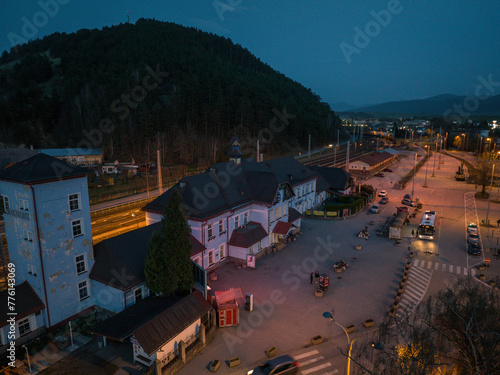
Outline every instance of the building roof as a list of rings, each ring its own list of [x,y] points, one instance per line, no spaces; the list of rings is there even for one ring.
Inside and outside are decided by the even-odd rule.
[[[324,182],[322,180],[321,185],[325,184],[326,186],[325,190],[329,189],[340,190],[345,190],[350,186],[352,178],[350,174],[341,168],[325,167],[310,167],[320,174]]]
[[[260,223],[258,223],[251,221],[245,225],[233,230],[231,237],[229,241],[229,245],[238,247],[247,248],[267,237],[267,233]]]
[[[166,343],[173,339],[190,325],[200,318],[212,309],[209,303],[205,300],[200,292],[197,290],[156,316],[135,330],[133,334],[144,350],[149,356],[161,348]]]
[[[50,156],[57,157],[66,157],[79,156],[98,155],[102,155],[102,148],[89,149],[91,148],[61,148],[59,149],[37,149],[36,151],[39,153],[43,153]]]
[[[83,176],[90,172],[88,169],[74,165],[45,154],[40,153],[19,162],[7,168],[0,171],[0,180],[3,180],[26,183],[40,183],[53,180],[72,178],[74,177]]]
[[[289,222],[278,221],[275,226],[273,230],[273,233],[275,233],[283,235],[287,234],[292,224],[293,223]]]
[[[140,301],[128,308],[120,312],[92,327],[89,331],[98,335],[107,337],[115,340],[122,341],[131,336],[133,331],[182,299],[182,297],[174,297],[161,296],[157,297],[149,297]]]
[[[37,313],[46,307],[29,283],[26,281],[15,287],[15,313],[16,311],[15,319],[17,321],[34,313]],[[9,313],[8,294],[8,290],[0,291],[0,327],[7,325],[7,321],[10,316],[6,315]]]
[[[280,185],[276,182],[276,177],[270,168],[254,161],[255,160],[245,161],[239,166],[232,162],[217,163],[213,165],[203,173],[183,178],[173,187],[179,191],[188,210],[188,217],[196,219],[204,219],[218,215],[235,207],[257,202],[269,205],[273,203]],[[145,211],[161,214],[171,195],[173,189],[169,190],[142,208]]]
[[[158,222],[147,226],[143,227],[100,242],[94,246],[94,251],[95,261],[89,276],[90,278],[100,282],[122,290],[126,290],[136,285],[145,281],[144,266],[148,250],[149,240],[154,232],[160,232],[162,223]],[[190,239],[192,246],[192,251],[191,255],[194,255],[206,249],[206,248],[190,234]],[[110,272],[110,270],[116,270],[116,272]]]
[[[357,161],[360,161],[372,166],[379,164],[393,157],[394,157],[394,155],[388,152],[383,151],[381,152],[374,152],[367,155],[364,155],[351,163],[353,163]]]
[[[292,223],[299,219],[303,217],[303,215],[297,210],[293,208],[289,208],[288,215],[288,222],[291,223]]]
[[[292,156],[288,156],[269,160],[262,163],[270,167],[275,175],[279,184],[287,183],[291,185],[292,187],[296,185],[301,184],[307,181],[319,178],[319,175],[313,170],[299,162]]]
[[[36,155],[36,152],[30,149],[26,148],[9,148],[7,149],[0,149],[0,170],[8,167],[16,163],[26,159],[32,156]]]

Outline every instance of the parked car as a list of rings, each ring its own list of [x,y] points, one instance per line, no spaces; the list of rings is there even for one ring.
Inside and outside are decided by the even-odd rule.
[[[382,197],[379,203],[382,204],[387,204],[389,202],[389,198],[387,197]]]
[[[388,168],[386,168],[382,170],[385,172],[389,172],[391,173],[394,171]]]
[[[401,202],[402,204],[407,205],[412,207],[416,207],[416,202],[410,199],[404,198]]]
[[[378,213],[379,209],[379,206],[377,204],[373,204],[370,210],[370,212],[375,214]]]
[[[373,176],[378,177],[382,177],[386,176],[382,173],[380,172],[378,173],[377,173]]]
[[[478,229],[477,224],[473,222],[470,222],[467,228],[467,231],[468,233],[475,232],[477,233]]]
[[[469,244],[468,249],[468,254],[477,256],[481,255],[481,247],[479,243],[475,244]]]
[[[259,366],[254,369],[247,372],[247,375],[287,375],[298,374],[299,368],[299,363],[294,360],[293,358],[288,355],[282,355],[284,356],[277,357],[268,361],[264,364]]]
[[[411,195],[409,194],[405,194],[404,198],[402,199],[407,199],[411,200]]]
[[[378,194],[379,197],[386,197],[387,195],[387,191],[385,190],[381,190]]]
[[[480,241],[477,231],[472,231],[468,233],[468,237],[467,240],[469,244],[479,244],[479,239]]]

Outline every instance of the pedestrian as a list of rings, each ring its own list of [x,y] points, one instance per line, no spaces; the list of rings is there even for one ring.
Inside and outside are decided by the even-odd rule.
[[[497,226],[500,227],[500,219],[498,219],[497,222]]]
[[[314,274],[315,273],[311,272],[310,277],[310,283],[312,286],[314,275]]]
[[[413,229],[412,228],[412,232],[411,236],[414,237],[414,233],[415,234]]]
[[[319,273],[317,270],[315,273],[315,283],[318,283],[319,279]]]

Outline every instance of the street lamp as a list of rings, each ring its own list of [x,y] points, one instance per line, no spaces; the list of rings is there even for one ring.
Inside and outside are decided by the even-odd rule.
[[[31,366],[29,354],[28,349],[26,346],[27,345],[22,345],[22,346],[26,351],[28,362],[29,370],[30,375],[31,373]]]
[[[414,191],[415,183],[416,173],[417,157],[417,152],[415,152],[414,170],[413,174],[412,191],[412,201],[414,198]]]
[[[428,187],[427,185],[427,181],[428,165],[429,152],[430,148],[429,145],[424,146],[427,148],[427,152],[426,167],[425,181],[423,187]]]
[[[491,197],[492,191],[493,179],[495,167],[495,163],[493,163],[492,170],[492,175],[491,180],[490,191],[489,195],[487,212],[486,223],[488,229],[487,230],[487,238],[489,238],[489,214]]]
[[[135,213],[133,213],[130,215],[136,219],[137,230],[139,228],[138,225],[138,220],[139,220]]]
[[[322,316],[328,319],[329,319],[343,329],[346,334],[348,342],[348,352],[347,371],[347,375],[350,375],[351,355],[353,344],[355,341],[360,340],[365,342],[369,344],[376,350],[382,350],[384,349],[384,345],[382,343],[378,342],[370,342],[362,338],[356,338],[351,341],[347,331],[344,327],[335,320],[332,312],[324,312]]]
[[[433,169],[432,176],[430,177],[435,177],[435,168],[436,164],[437,150],[438,144],[436,140],[435,147],[435,151],[434,158]]]
[[[463,137],[462,150],[463,151],[465,151],[465,136],[467,136],[463,133],[460,135]]]

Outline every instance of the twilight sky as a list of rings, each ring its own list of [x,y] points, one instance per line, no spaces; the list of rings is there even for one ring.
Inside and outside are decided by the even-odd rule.
[[[481,77],[492,75],[491,81],[500,82],[500,1],[476,0],[273,0],[144,0],[140,1],[124,0],[0,0],[0,51],[9,50],[13,40],[27,40],[39,38],[54,32],[72,32],[84,28],[100,28],[126,22],[128,9],[131,23],[140,18],[152,18],[192,27],[230,38],[233,42],[241,45],[275,69],[308,87],[328,103],[344,102],[356,105],[370,104],[398,100],[419,99],[442,94],[473,95]],[[495,89],[500,93],[500,83]]]

